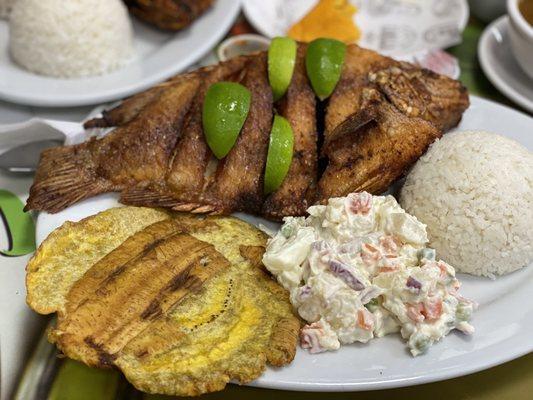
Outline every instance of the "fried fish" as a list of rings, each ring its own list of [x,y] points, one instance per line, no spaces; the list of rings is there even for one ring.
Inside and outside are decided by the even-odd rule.
[[[26,208],[56,212],[82,199],[110,191],[120,192],[124,204],[164,207],[196,213],[225,214],[237,211],[250,212],[277,220],[289,215],[304,215],[308,206],[334,196],[343,196],[352,191],[363,190],[379,194],[406,171],[442,133],[457,124],[469,103],[467,91],[459,82],[403,62],[399,62],[354,45],[349,46],[340,80],[329,101],[318,104],[307,79],[305,68],[305,44],[298,47],[296,68],[286,95],[274,104],[267,76],[267,56],[262,53],[227,61],[218,65],[176,77],[162,85],[128,99],[120,106],[104,114],[102,119],[90,121],[88,126],[117,126],[107,137],[74,146],[47,150],[43,153]],[[223,160],[216,160],[206,144],[201,123],[201,107],[208,85],[222,80],[238,82],[250,89],[252,100],[250,112],[234,147]],[[270,130],[275,111],[290,120],[295,136],[293,159],[288,173],[280,188],[268,197],[264,195],[262,186]],[[320,155],[326,166],[322,174],[316,167]]]
[[[214,0],[126,0],[126,4],[134,15],[141,19],[162,29],[169,30],[180,30],[188,26],[208,9],[213,4]]]
[[[158,211],[163,218],[130,236],[106,255],[101,254],[102,243],[93,236],[97,233],[107,239],[98,226],[107,227],[110,222],[119,226],[146,218],[146,208],[124,207],[112,209],[59,229],[45,241],[35,256],[41,265],[50,265],[28,289],[28,298],[41,297],[41,303],[58,312],[56,325],[50,332],[49,337],[65,355],[94,367],[120,369],[138,389],[152,393],[189,396],[223,389],[230,380],[246,383],[260,376],[268,363],[280,367],[291,362],[295,355],[300,321],[293,313],[288,293],[266,273],[261,261],[266,243],[266,235],[252,226],[235,218],[219,217],[202,218],[188,214],[171,214]],[[91,262],[95,258],[99,258],[92,266],[88,265],[75,281],[55,278],[69,267]],[[70,246],[53,246],[80,236],[92,238],[84,241],[84,251],[70,252]],[[95,252],[99,256],[88,259],[86,254]],[[70,234],[62,241],[57,241],[66,231]],[[48,263],[49,258],[62,262]]]
[[[286,94],[277,105],[278,112],[288,120],[294,133],[294,150],[293,161],[285,178],[280,188],[266,199],[262,208],[262,214],[268,218],[280,221],[284,216],[293,215],[303,215],[309,206],[313,204],[316,196],[317,172],[317,144],[318,138],[316,116],[316,102],[314,93],[307,77],[305,66],[305,59],[306,45],[301,45],[298,49],[294,72],[291,83]]]
[[[392,60],[356,46],[349,46],[342,76],[327,106],[325,119],[324,143],[321,154],[327,158],[328,164],[319,182],[319,202],[326,202],[328,198],[343,196],[351,192],[366,191],[375,194],[381,194],[399,177],[411,167],[433,141],[438,138],[447,130],[458,124],[464,111],[469,105],[467,90],[459,82],[407,63]]]

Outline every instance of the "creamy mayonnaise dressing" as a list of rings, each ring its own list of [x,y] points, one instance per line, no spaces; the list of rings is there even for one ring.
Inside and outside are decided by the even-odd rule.
[[[351,194],[346,197],[329,199],[327,206],[313,206],[308,209],[309,217],[287,217],[279,232],[270,239],[263,260],[266,267],[290,293],[291,301],[301,317],[309,323],[301,331],[301,345],[312,353],[338,349],[341,344],[363,342],[395,332],[400,332],[413,355],[424,353],[430,346],[454,329],[470,334],[474,329],[468,322],[476,303],[461,297],[457,292],[460,285],[451,266],[435,259],[435,250],[425,247],[428,241],[426,226],[404,211],[392,196],[374,196],[363,192]]]

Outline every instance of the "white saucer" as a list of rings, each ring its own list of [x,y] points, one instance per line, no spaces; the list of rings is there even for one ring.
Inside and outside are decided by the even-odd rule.
[[[478,55],[481,66],[484,72],[493,85],[501,91],[508,98],[528,111],[533,113],[533,82],[521,69],[515,59],[511,49],[508,33],[508,25],[509,21],[507,16],[503,16],[492,23],[486,28],[482,35],[478,45]]]
[[[59,79],[40,76],[22,69],[11,60],[8,54],[8,29],[6,21],[0,21],[0,99],[21,104],[36,106],[69,107],[102,103],[120,99],[143,90],[184,70],[199,60],[216,46],[230,28],[240,10],[240,1],[230,0],[217,0],[210,9],[189,27],[177,33],[170,33],[156,29],[133,18],[134,33],[135,59],[125,67],[106,75],[79,79]]]

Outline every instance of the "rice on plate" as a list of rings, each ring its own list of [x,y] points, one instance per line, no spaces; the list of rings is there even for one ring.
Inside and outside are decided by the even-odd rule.
[[[18,0],[13,4],[9,20],[9,50],[14,61],[29,71],[48,76],[66,78],[82,77],[103,74],[119,68],[129,62],[133,54],[133,35],[131,23],[126,7],[121,0],[80,0],[74,1],[52,0]]]
[[[514,271],[530,263],[533,259],[533,154],[517,142],[493,133],[478,131],[466,131],[447,134],[431,146],[428,151],[416,164],[408,176],[401,192],[400,200],[402,207],[426,224],[431,245],[445,261],[455,266],[457,271],[482,276],[492,277]]]

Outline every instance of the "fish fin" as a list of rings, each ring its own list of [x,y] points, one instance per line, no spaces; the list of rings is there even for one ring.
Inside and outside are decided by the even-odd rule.
[[[133,187],[129,187],[121,192],[120,198],[120,202],[124,204],[138,206],[156,207],[171,208],[180,202],[173,195],[164,191],[149,187],[143,186],[135,186]]]
[[[383,100],[376,91],[369,91],[364,93],[368,96],[363,96],[363,100],[360,108],[358,112],[349,116],[346,120],[337,126],[333,131],[329,133],[322,147],[322,156],[327,155],[329,149],[336,140],[346,135],[352,134],[364,126],[373,121],[377,118],[379,111],[379,107]]]
[[[178,198],[170,192],[151,187],[141,186],[136,186],[127,189],[121,192],[120,201],[124,204],[139,206],[170,208],[175,211],[183,212],[187,212],[199,214],[218,214],[222,213],[222,210],[214,204],[209,204],[193,201],[186,201]]]
[[[86,143],[77,146],[58,147],[46,150],[42,152],[35,178],[24,210],[45,210],[52,213],[56,213],[73,204],[84,199],[103,193],[113,191],[115,188],[112,182],[97,175],[91,154]]]

